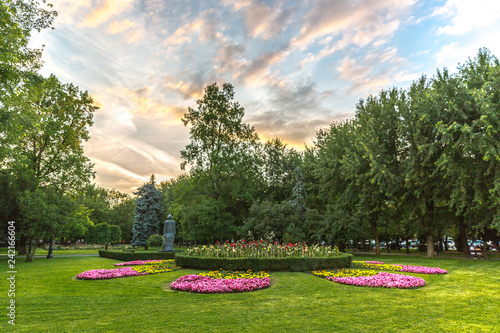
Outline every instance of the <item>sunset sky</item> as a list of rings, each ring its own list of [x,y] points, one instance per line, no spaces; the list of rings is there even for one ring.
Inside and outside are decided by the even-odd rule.
[[[254,0],[239,1],[81,0],[52,0],[59,14],[54,23],[55,30],[48,30],[33,36],[31,45],[35,48],[45,44],[43,75],[54,73],[62,82],[71,82],[90,92],[99,108],[90,131],[91,139],[85,144],[85,152],[95,165],[96,184],[129,193],[149,179],[153,172],[160,181],[180,175],[180,152],[189,141],[189,130],[179,121],[189,106],[195,107],[207,84],[230,82],[235,86],[235,98],[245,109],[245,121],[253,125],[262,140],[279,136],[290,145],[299,149],[311,144],[317,130],[329,126],[332,122],[352,117],[358,100],[393,86],[404,88],[423,74],[431,76],[444,67],[454,72],[458,64],[476,56],[480,47],[487,47],[495,56],[500,56],[500,1],[461,0],[437,1],[391,0],[266,1]]]

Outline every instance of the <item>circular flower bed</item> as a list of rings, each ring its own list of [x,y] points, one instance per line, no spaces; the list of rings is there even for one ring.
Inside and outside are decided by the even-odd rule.
[[[171,289],[193,293],[224,293],[247,292],[267,288],[270,286],[270,281],[269,274],[262,271],[258,273],[254,273],[249,270],[248,272],[218,271],[212,271],[208,273],[201,273],[198,275],[188,275],[180,277],[174,282],[170,286]]]
[[[350,285],[361,286],[375,287],[396,288],[414,288],[423,286],[425,282],[422,278],[411,276],[394,273],[380,272],[378,274],[370,276],[342,277],[327,277],[328,280],[332,280],[338,283]]]
[[[258,278],[246,279],[242,278],[234,279],[216,279],[205,276],[193,275],[188,275],[181,277],[171,284],[171,289],[175,290],[199,293],[224,293],[245,292],[268,288],[270,285],[270,278]]]
[[[180,267],[175,265],[175,260],[149,260],[144,262],[137,261],[115,264],[115,266],[134,265],[136,267],[123,267],[112,269],[99,269],[87,271],[77,275],[77,279],[91,280],[95,280],[116,278],[133,276],[154,274],[174,271],[180,269]]]

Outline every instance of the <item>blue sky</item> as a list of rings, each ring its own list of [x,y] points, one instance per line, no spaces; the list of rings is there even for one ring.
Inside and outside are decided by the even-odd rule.
[[[180,175],[180,152],[189,141],[189,128],[184,127],[180,119],[189,106],[194,107],[208,84],[230,82],[235,86],[235,98],[245,109],[245,121],[253,125],[262,140],[278,136],[297,149],[311,144],[317,130],[329,126],[332,122],[353,117],[356,103],[359,99],[394,86],[404,88],[423,74],[431,76],[444,67],[454,72],[458,64],[476,56],[480,47],[487,47],[495,55],[500,55],[500,2],[495,0],[485,1],[455,0],[441,1],[385,0],[264,1],[256,0],[231,1],[91,0],[52,0],[59,14],[54,24],[55,29],[34,35],[31,42],[34,47],[45,45],[43,75],[53,73],[63,81],[77,84],[81,90],[88,90],[100,108],[95,115],[95,124],[90,130],[91,139],[85,145],[85,152],[95,165],[97,185],[129,193],[146,181],[153,172],[161,181]]]

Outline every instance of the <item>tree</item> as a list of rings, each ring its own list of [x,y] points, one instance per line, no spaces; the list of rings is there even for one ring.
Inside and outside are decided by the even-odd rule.
[[[204,97],[197,101],[197,109],[189,108],[182,120],[185,126],[190,126],[190,135],[191,141],[181,152],[181,156],[184,160],[180,167],[184,169],[190,164],[190,181],[195,189],[188,201],[193,201],[193,205],[177,207],[181,224],[192,230],[184,229],[185,235],[190,234],[192,239],[198,232],[199,224],[215,226],[214,233],[215,237],[235,237],[237,233],[237,226],[241,226],[252,203],[258,195],[262,177],[259,169],[260,161],[255,153],[258,148],[258,137],[253,128],[243,122],[244,109],[234,99],[233,85],[224,83],[221,90],[215,83],[206,87]],[[185,210],[196,206],[201,209],[196,212],[190,213]],[[183,221],[187,217],[191,221]]]
[[[47,239],[55,237],[65,237],[71,235],[77,236],[82,236],[85,232],[92,224],[88,217],[89,212],[86,208],[76,204],[74,200],[57,189],[53,188],[46,188],[43,190],[38,188],[33,191],[26,190],[19,196],[20,218],[19,228],[23,233],[27,240],[27,261],[31,262],[39,241],[42,239]]]
[[[116,244],[120,242],[121,238],[121,234],[122,234],[120,226],[116,225],[110,225],[110,239],[109,243],[114,244]]]
[[[18,96],[17,105],[10,111],[15,113],[18,123],[14,122],[8,126],[3,138],[8,138],[6,142],[11,142],[8,153],[2,162],[3,173],[15,184],[16,192],[10,193],[15,197],[27,190],[32,192],[37,188],[57,188],[65,193],[74,195],[80,189],[89,183],[94,174],[90,160],[84,155],[83,143],[89,139],[88,129],[92,124],[93,113],[97,108],[92,105],[93,101],[87,92],[82,92],[72,84],[62,84],[53,75],[47,79],[33,73],[23,84]],[[24,255],[25,249],[24,243],[26,239],[22,229],[19,229],[20,241],[19,252]],[[12,212],[20,212],[19,207]],[[11,216],[15,220],[21,216]],[[18,135],[21,130],[22,136]]]
[[[158,233],[158,226],[160,221],[161,211],[161,197],[160,193],[156,187],[154,174],[150,177],[150,182],[145,184],[137,189],[134,193],[137,197],[136,202],[135,217],[132,231],[133,235],[131,244],[134,246],[144,246],[147,251],[148,247],[147,240],[150,235]]]
[[[41,50],[28,48],[28,44],[33,30],[39,31],[50,27],[57,13],[51,10],[51,5],[46,9],[40,7],[40,1],[32,0],[23,1],[4,1],[0,2],[0,44],[0,135],[0,150],[0,162],[11,156],[11,145],[15,144],[23,135],[22,118],[16,107],[19,101],[19,93],[22,89],[23,83],[30,74],[36,72],[41,66]]]

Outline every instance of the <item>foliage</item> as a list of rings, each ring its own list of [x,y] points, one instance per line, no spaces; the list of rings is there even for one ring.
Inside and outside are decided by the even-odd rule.
[[[75,203],[69,196],[65,195],[59,190],[52,188],[46,188],[43,190],[38,188],[33,191],[25,190],[19,197],[20,217],[18,227],[27,240],[27,261],[31,262],[39,241],[42,239],[48,239],[52,237],[64,237],[69,235],[82,236],[87,228],[92,224],[88,217],[89,211],[85,208]]]
[[[134,252],[128,252],[109,250],[110,251],[103,250],[99,250],[99,256],[102,257],[120,260],[127,261],[142,260],[159,259],[157,260],[164,259],[172,259],[176,256],[174,252],[150,252],[146,253]]]
[[[155,182],[154,175],[152,175],[149,183],[145,184],[137,189],[134,193],[137,197],[136,202],[135,217],[132,231],[133,233],[133,237],[131,243],[134,246],[144,246],[147,251],[148,246],[147,241],[149,236],[153,234],[158,234],[158,227],[160,223],[161,209],[161,198],[160,193],[156,187]]]
[[[290,271],[294,272],[299,271],[310,271],[322,269],[340,268],[345,267],[350,267],[352,254],[342,254],[331,257],[273,257],[266,258],[246,257],[233,258],[211,257],[203,257],[181,254],[176,254],[176,261],[178,265],[187,268],[192,268],[206,270],[222,269],[227,270],[246,270],[250,269],[253,271]]]
[[[115,225],[110,225],[105,222],[94,225],[90,228],[88,232],[88,236],[86,239],[88,243],[95,244],[104,244],[106,251],[108,248],[108,244],[114,244],[119,243],[120,239],[121,233],[120,227]]]
[[[110,225],[110,243],[112,244],[116,244],[120,242],[121,238],[121,230],[120,226],[116,225]]]
[[[148,237],[147,243],[149,247],[160,247],[163,243],[163,237],[158,234],[153,234]]]
[[[256,201],[249,210],[249,217],[242,229],[242,234],[246,235],[250,233],[254,239],[278,240],[281,242],[289,241],[294,242],[299,242],[304,240],[304,232],[300,229],[303,225],[300,220],[300,216],[296,206],[293,202],[286,200],[279,203],[275,203],[267,200],[262,202]]]

